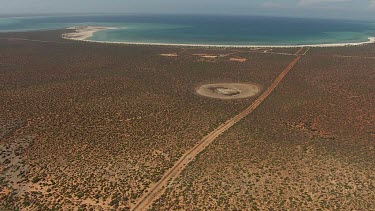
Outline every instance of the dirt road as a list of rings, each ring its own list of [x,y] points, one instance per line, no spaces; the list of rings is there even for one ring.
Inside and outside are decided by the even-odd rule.
[[[160,198],[165,191],[169,183],[175,180],[189,163],[201,152],[209,145],[219,136],[238,122],[245,117],[251,113],[271,94],[280,83],[283,79],[301,58],[300,52],[305,48],[300,48],[295,54],[296,58],[286,67],[274,81],[250,106],[240,113],[234,117],[230,119],[213,131],[206,136],[196,145],[191,149],[186,152],[164,175],[157,183],[151,185],[145,194],[137,200],[131,210],[146,210],[156,199]]]

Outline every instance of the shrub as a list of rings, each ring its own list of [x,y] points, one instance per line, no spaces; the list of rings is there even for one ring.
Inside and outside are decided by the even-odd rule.
[[[36,183],[40,181],[40,178],[37,176],[36,176],[32,179],[32,183]]]

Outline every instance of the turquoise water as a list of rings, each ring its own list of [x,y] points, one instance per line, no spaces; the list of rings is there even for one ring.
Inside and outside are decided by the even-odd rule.
[[[99,41],[133,42],[152,43],[193,44],[241,45],[285,45],[308,44],[323,44],[357,42],[367,41],[369,37],[375,37],[375,24],[370,22],[358,21],[332,20],[292,18],[266,17],[241,17],[219,16],[160,16],[100,15],[95,16],[74,16],[50,17],[0,18],[0,31],[18,31],[41,30],[55,29],[85,25],[106,26],[119,27],[115,30],[109,30],[97,32],[89,39]]]

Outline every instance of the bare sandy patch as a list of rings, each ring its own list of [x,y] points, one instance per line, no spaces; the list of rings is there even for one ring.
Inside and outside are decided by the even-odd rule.
[[[248,60],[245,58],[230,58],[230,61],[241,62],[245,62]]]
[[[171,54],[159,54],[160,56],[169,57],[177,57],[178,56],[177,53],[173,53]]]
[[[204,58],[209,58],[213,59],[218,57],[219,56],[210,55],[207,55],[203,56],[200,57]]]
[[[194,54],[192,55],[198,56],[202,58],[214,59],[220,57],[218,55],[206,54]]]
[[[260,90],[260,87],[256,85],[252,84],[242,83],[219,83],[215,84],[206,84],[201,86],[196,89],[196,93],[202,96],[213,98],[230,100],[231,99],[235,99],[246,98],[254,96],[258,94]]]

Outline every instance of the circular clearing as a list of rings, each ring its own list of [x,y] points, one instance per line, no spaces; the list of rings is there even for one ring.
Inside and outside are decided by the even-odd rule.
[[[196,89],[197,94],[198,94],[202,96],[213,98],[230,100],[231,99],[235,99],[246,98],[251,97],[256,95],[260,90],[259,86],[253,84],[237,83],[219,83],[215,84],[206,84],[201,86]]]

